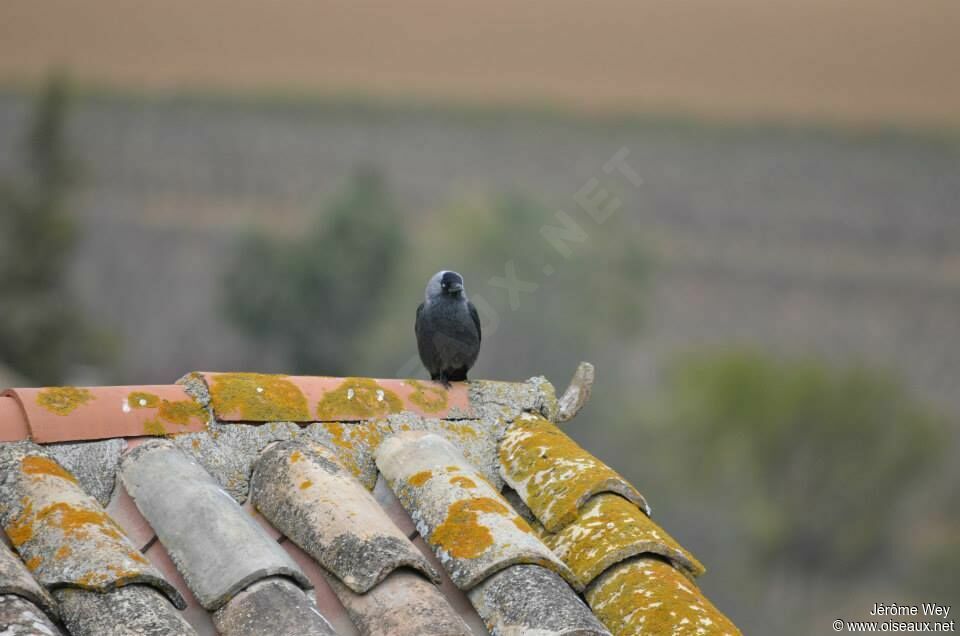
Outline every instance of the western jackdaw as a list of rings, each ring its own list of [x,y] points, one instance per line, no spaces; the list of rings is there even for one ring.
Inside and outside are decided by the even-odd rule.
[[[437,273],[429,281],[426,287],[425,300],[417,309],[415,328],[420,358],[433,380],[439,381],[449,388],[451,381],[466,381],[468,372],[477,359],[481,341],[481,327],[477,310],[467,298],[462,277],[456,272],[443,270]]]

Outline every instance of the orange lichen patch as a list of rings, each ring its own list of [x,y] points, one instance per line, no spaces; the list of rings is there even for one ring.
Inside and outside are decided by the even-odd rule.
[[[41,390],[37,395],[36,400],[38,405],[51,412],[61,416],[67,416],[77,408],[93,400],[94,396],[88,389],[73,387],[52,387]]]
[[[191,443],[193,449],[198,451],[201,445],[199,439],[193,439]]]
[[[338,387],[325,393],[316,408],[316,419],[321,421],[340,420],[365,420],[403,411],[403,402],[394,392],[383,388],[375,380],[368,378],[346,378]]]
[[[158,436],[163,436],[167,435],[167,431],[164,425],[156,418],[149,420],[143,424],[143,432],[145,435]]]
[[[484,513],[511,515],[510,511],[503,504],[492,498],[479,498],[457,501],[451,505],[444,521],[431,533],[430,542],[437,547],[446,551],[455,558],[472,559],[478,557],[493,544],[493,536],[489,529],[479,523],[479,514]]]
[[[426,482],[432,478],[432,470],[425,470],[419,472],[412,475],[407,479],[408,483],[414,486],[418,487],[423,486]]]
[[[517,517],[512,521],[516,527],[522,531],[527,533],[534,534],[532,527],[521,517]]]
[[[290,464],[299,462],[302,458],[302,454],[298,451],[293,451],[290,455],[289,460]]]
[[[42,562],[42,558],[38,556],[26,560],[25,564],[30,571],[35,571],[40,566]]]
[[[460,422],[445,420],[441,420],[440,424],[442,428],[458,437],[462,440],[478,437],[478,433],[474,427],[469,424]]]
[[[470,489],[476,488],[477,484],[471,479],[465,476],[459,475],[461,476],[455,476],[450,478],[449,483],[465,488]]]
[[[611,565],[642,553],[656,554],[668,559],[690,576],[698,576],[704,572],[703,566],[667,533],[632,503],[615,494],[601,494],[591,499],[584,507],[575,521],[556,534],[547,533],[542,538],[543,542],[566,563],[576,577],[580,588],[584,587]]]
[[[375,420],[349,423],[333,422],[321,422],[320,427],[329,434],[333,444],[345,452],[338,452],[338,457],[343,465],[355,476],[371,490],[374,485],[366,483],[370,477],[367,473],[373,462],[372,455],[383,439],[383,423]]]
[[[60,502],[45,507],[37,514],[36,521],[43,521],[61,529],[68,536],[84,536],[90,526],[95,528],[108,537],[115,539],[121,539],[119,528],[113,520],[103,511],[91,510],[76,507],[66,503]]]
[[[449,465],[451,466],[446,466],[445,469],[449,472],[455,472],[461,470],[460,467],[453,465]]]
[[[184,426],[188,426],[193,419],[206,420],[207,415],[205,409],[192,400],[168,400],[152,393],[141,391],[133,391],[126,398],[127,405],[132,409],[156,409],[158,416],[144,423],[145,433],[153,435],[166,435],[164,423]],[[162,428],[164,432],[159,432]]]
[[[127,403],[129,407],[134,409],[145,408],[157,408],[160,403],[160,398],[156,394],[140,391],[133,391],[127,397]]]
[[[447,390],[439,386],[428,385],[416,380],[411,379],[403,382],[415,390],[409,396],[409,401],[418,406],[426,413],[435,413],[443,410],[447,408],[449,403]]]
[[[306,398],[299,388],[285,376],[279,375],[248,373],[224,373],[212,375],[212,384],[210,388],[211,399],[215,413],[232,419],[238,416],[240,420],[261,422],[276,421],[308,421],[310,417]]]
[[[519,495],[548,531],[555,532],[576,519],[579,508],[593,495],[606,491],[619,493],[646,509],[646,503],[641,495],[617,473],[587,452],[545,418],[525,413],[508,429],[499,447],[499,456],[505,480]]]
[[[55,553],[55,558],[59,560],[64,559],[68,557],[72,554],[72,549],[69,545],[65,545],[58,549]]]
[[[309,480],[304,480],[304,481],[300,483],[299,487],[301,490],[305,490],[311,486],[313,482]]]
[[[130,559],[136,562],[143,564],[149,564],[148,559],[138,552],[131,549],[127,554]]]
[[[24,544],[32,538],[34,533],[33,522],[34,519],[32,502],[26,498],[21,501],[22,509],[20,513],[3,528],[14,547],[18,547]]]
[[[602,575],[586,590],[585,597],[592,610],[615,636],[653,634],[695,634],[709,636],[729,636],[740,635],[740,631],[706,599],[693,583],[669,564],[656,558],[641,557],[615,566]]]
[[[29,455],[22,458],[21,463],[21,469],[26,474],[52,476],[65,479],[75,484],[78,483],[74,476],[59,465],[56,461],[42,456],[33,455]]]

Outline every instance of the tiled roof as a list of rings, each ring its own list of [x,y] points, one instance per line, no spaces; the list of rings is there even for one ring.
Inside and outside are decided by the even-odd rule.
[[[740,634],[702,594],[694,581],[704,567],[651,519],[645,498],[615,471],[577,445],[556,425],[573,417],[589,396],[593,369],[584,364],[561,399],[542,377],[518,383],[477,381],[444,387],[414,380],[307,377],[237,373],[191,373],[174,385],[9,390],[0,399],[0,521],[7,541],[0,544],[0,633],[87,636],[222,634],[411,636],[528,635]]]

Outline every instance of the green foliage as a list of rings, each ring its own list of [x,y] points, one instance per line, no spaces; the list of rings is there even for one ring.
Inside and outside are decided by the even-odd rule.
[[[342,194],[314,220],[313,226],[301,237],[290,239],[275,238],[265,234],[251,234],[240,243],[224,278],[224,305],[227,317],[243,332],[283,353],[289,361],[291,372],[318,374],[362,374],[354,360],[358,340],[363,338],[371,323],[379,319],[385,292],[394,285],[393,273],[404,250],[400,221],[380,176],[371,170],[360,170]]]
[[[77,235],[75,223],[67,211],[66,200],[75,181],[76,170],[67,149],[65,128],[68,108],[67,83],[61,78],[53,78],[36,101],[32,123],[24,143],[22,175],[17,180],[7,179],[0,184],[0,301],[4,304],[0,317],[0,360],[31,380],[43,384],[55,384],[63,381],[72,364],[97,361],[100,337],[87,328],[67,290],[65,277]]]
[[[676,435],[687,457],[695,456],[689,475],[701,489],[716,488],[732,506],[731,513],[764,567],[779,564],[799,571],[847,574],[864,565],[881,550],[891,549],[899,505],[936,462],[941,429],[939,420],[890,376],[860,367],[835,369],[814,361],[778,359],[751,352],[735,351],[684,357],[673,368],[667,383],[665,422]]]

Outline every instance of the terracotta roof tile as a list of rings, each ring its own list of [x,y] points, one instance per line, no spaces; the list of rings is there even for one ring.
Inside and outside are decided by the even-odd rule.
[[[4,544],[0,541],[0,595],[15,595],[30,603],[55,621],[58,617],[58,610],[52,598],[44,588],[35,581],[23,562]]]
[[[593,496],[602,492],[614,492],[634,502],[649,515],[649,508],[643,496],[628,482],[613,470],[578,445],[551,422],[540,416],[525,412],[507,430],[499,448],[502,474],[505,480],[519,495],[549,532],[555,532],[576,519],[580,508]]]
[[[416,523],[419,532],[431,546],[457,586],[466,591],[496,572],[516,563],[539,564],[557,571],[567,577],[571,576],[566,567],[534,536],[531,527],[513,511],[509,504],[491,484],[463,458],[462,454],[449,442],[437,435],[416,431],[398,433],[385,441],[378,452],[377,463],[391,487]]]
[[[691,578],[703,574],[704,567],[668,534],[634,504],[615,494],[602,494],[594,497],[580,510],[577,519],[555,534],[544,533],[541,538],[573,571],[577,588],[581,590],[610,566],[637,554],[658,554],[671,561]]]
[[[4,631],[0,632],[6,636],[59,636],[63,634],[50,618],[34,604],[21,596],[0,593],[0,626],[4,626]]]
[[[611,636],[609,632],[573,590],[556,573],[536,565],[514,565],[495,574],[470,591],[469,596],[493,634],[536,634],[540,636]]]
[[[312,584],[287,555],[240,506],[235,500],[226,495],[210,475],[168,440],[156,440],[139,446],[128,453],[122,463],[121,474],[124,485],[142,514],[151,524],[190,588],[205,609],[212,611],[219,608],[255,581],[274,576],[287,576],[306,589],[312,589]]]
[[[207,415],[185,391],[183,387],[175,385],[156,385],[152,386],[58,387],[10,389],[4,394],[16,398],[26,416],[31,440],[40,443],[153,435],[202,430],[206,427]]]
[[[519,383],[480,381],[454,384],[450,391],[430,382],[240,374],[194,373],[166,386],[16,389],[0,399],[0,521],[19,554],[0,567],[0,614],[24,607],[43,621],[59,607],[65,622],[44,629],[66,628],[72,636],[162,634],[206,636],[287,633],[350,636],[451,636],[455,634],[645,634],[653,624],[679,635],[738,633],[691,582],[703,566],[649,518],[643,497],[622,477],[574,443],[554,425],[573,416],[589,395],[591,370],[582,366],[561,402],[542,377]],[[686,603],[691,614],[660,612],[656,604]],[[44,601],[39,584],[29,593],[31,579],[54,591]],[[76,558],[67,572],[57,560]],[[120,473],[134,497],[114,479]],[[586,604],[572,587],[585,590]]]
[[[688,634],[702,636],[732,636],[740,634],[739,630],[704,597],[695,584],[669,564],[655,557],[638,557],[611,568],[592,583],[585,593],[589,605],[615,636],[633,636],[671,634]]]
[[[48,588],[73,587],[102,592],[133,584],[152,586],[163,592],[176,607],[184,607],[183,597],[149,563],[94,498],[83,491],[75,477],[66,471],[40,447],[28,442],[0,445],[0,474],[7,476],[0,484],[0,522],[16,550],[40,583]]]
[[[293,441],[276,443],[264,451],[256,465],[252,480],[252,500],[257,509],[279,530],[317,560],[329,572],[358,594],[366,593],[399,566],[412,568],[438,582],[439,577],[432,567],[393,523],[370,494],[343,465],[332,451],[317,443]]]

